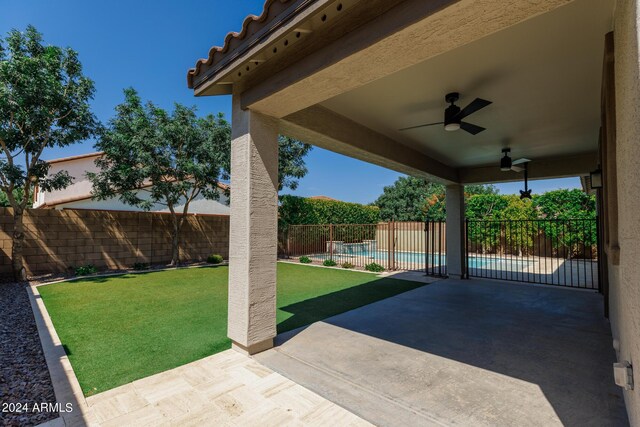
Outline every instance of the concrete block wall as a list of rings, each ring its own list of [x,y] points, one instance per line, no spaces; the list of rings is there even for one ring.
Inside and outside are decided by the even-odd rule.
[[[157,264],[171,261],[171,219],[169,214],[159,213],[83,210],[28,210],[24,217],[26,237],[24,255],[28,274],[40,274],[54,272],[63,272],[81,265],[92,264],[101,269],[129,268],[136,262]],[[189,215],[181,233],[181,260],[202,261],[212,253],[218,253],[228,259],[229,235],[229,215]],[[12,219],[11,209],[0,207],[0,275],[11,274]]]

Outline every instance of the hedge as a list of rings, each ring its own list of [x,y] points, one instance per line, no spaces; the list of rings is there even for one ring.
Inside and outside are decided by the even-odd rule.
[[[289,195],[280,196],[279,217],[280,230],[286,230],[289,225],[308,224],[377,224],[380,220],[380,212],[378,207],[338,201],[317,199],[312,199]]]

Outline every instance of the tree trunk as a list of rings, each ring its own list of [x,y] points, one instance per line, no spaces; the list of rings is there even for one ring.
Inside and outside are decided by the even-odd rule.
[[[22,208],[14,209],[13,220],[12,253],[11,257],[12,259],[12,265],[14,280],[18,281],[22,281],[26,280],[26,270],[24,266],[23,253],[24,239],[25,237],[23,219],[24,212]]]
[[[172,257],[170,265],[173,266],[177,266],[180,261],[180,253],[179,240],[180,232],[183,220],[178,218],[175,214],[172,217],[173,228],[172,229]]]

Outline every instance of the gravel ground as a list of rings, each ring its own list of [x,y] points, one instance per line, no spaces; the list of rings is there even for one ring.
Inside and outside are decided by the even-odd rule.
[[[45,402],[54,405],[56,401],[49,373],[43,353],[33,314],[26,289],[27,284],[0,283],[0,426],[27,426],[36,425],[57,417],[58,412],[42,412],[34,408],[34,404],[41,405]],[[16,411],[16,404],[24,411]]]

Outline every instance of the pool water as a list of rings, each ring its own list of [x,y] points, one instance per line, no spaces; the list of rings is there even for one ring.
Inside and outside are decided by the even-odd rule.
[[[503,258],[493,255],[485,256],[469,256],[469,268],[492,269],[514,271],[521,271],[527,268],[535,262],[530,260]],[[334,254],[334,257],[344,260],[351,258],[366,258],[381,263],[387,261],[389,256],[388,251],[384,251],[364,252],[346,254],[340,253]],[[424,265],[426,254],[417,252],[396,252],[395,257],[396,263],[403,264],[413,264]],[[437,266],[446,263],[446,256],[437,254],[431,255],[429,253],[427,261],[429,265]]]

